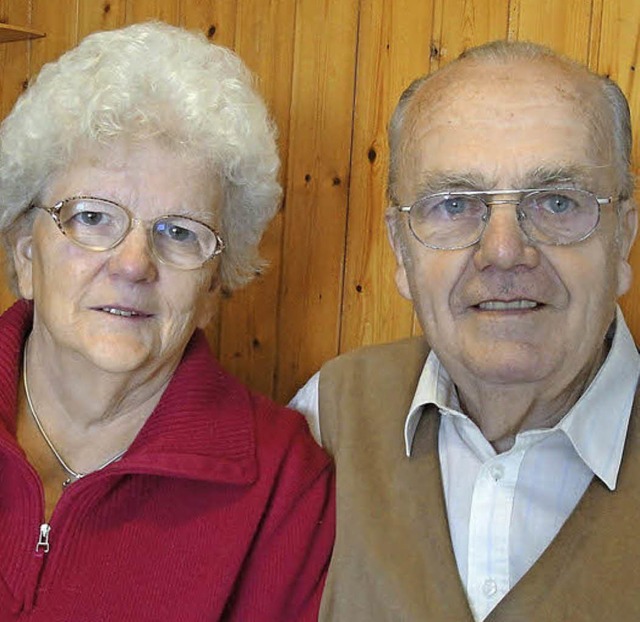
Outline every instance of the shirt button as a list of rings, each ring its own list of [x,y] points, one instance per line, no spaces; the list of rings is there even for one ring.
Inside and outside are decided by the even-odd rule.
[[[488,598],[494,596],[497,592],[497,585],[494,579],[488,579],[483,582],[482,590],[483,594]]]
[[[492,478],[497,482],[503,478],[504,474],[504,466],[500,464],[496,464],[491,466],[489,470]]]

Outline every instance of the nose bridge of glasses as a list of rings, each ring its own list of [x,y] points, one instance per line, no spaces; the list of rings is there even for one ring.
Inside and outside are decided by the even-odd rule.
[[[510,238],[510,233],[517,229],[517,236],[525,238],[529,238],[527,231],[523,228],[523,224],[527,217],[525,212],[521,208],[520,203],[523,193],[513,192],[514,198],[483,199],[487,211],[482,215],[483,227],[478,239],[486,237],[488,228],[497,229],[500,231],[498,238],[505,240],[505,234]],[[493,210],[497,206],[503,206],[507,212],[503,217],[493,215],[501,210]],[[513,205],[514,211],[510,210]],[[492,233],[492,238],[495,237]]]
[[[126,225],[112,248],[123,247],[130,249],[134,248],[136,253],[139,253],[142,248],[146,257],[155,256],[155,251],[153,238],[150,223],[142,219],[136,218],[127,213],[128,219]]]

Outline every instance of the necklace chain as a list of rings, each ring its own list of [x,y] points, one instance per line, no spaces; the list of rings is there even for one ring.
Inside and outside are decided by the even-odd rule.
[[[42,437],[60,465],[63,469],[70,477],[63,482],[63,488],[74,482],[84,477],[87,473],[76,471],[68,465],[54,445],[47,434],[37,414],[32,401],[28,385],[27,376],[27,348],[25,344],[23,356],[23,382],[25,394],[29,409],[35,423]],[[101,470],[121,458],[127,450],[127,447],[117,453],[95,469],[94,468],[93,472]]]

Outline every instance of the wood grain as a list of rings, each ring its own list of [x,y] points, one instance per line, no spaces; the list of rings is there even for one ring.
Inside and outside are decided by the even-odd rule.
[[[592,0],[511,0],[511,18],[515,21],[509,29],[510,38],[520,40],[529,40],[544,44],[581,62],[586,63],[588,59],[590,26],[592,13]]]
[[[626,0],[605,0],[603,4],[599,31],[600,41],[598,47],[599,55],[591,61],[593,69],[614,79],[626,94],[630,105],[635,138],[632,159],[636,179],[640,170],[640,142],[638,135],[640,120],[640,2],[630,2]],[[637,342],[640,337],[640,244],[636,243],[631,254],[631,262],[636,276],[634,284],[631,289],[621,300],[621,305]],[[640,200],[640,189],[636,187],[636,201]]]
[[[29,65],[30,43],[26,41],[18,41],[0,46],[0,71],[2,78],[0,82],[0,114],[3,119],[10,111],[18,97],[26,86],[29,76]],[[0,0],[0,21],[26,27],[30,24],[29,6],[22,0]],[[16,300],[9,286],[3,270],[0,280],[0,309],[3,310],[9,306]],[[5,262],[1,253],[0,258],[4,266]]]
[[[46,32],[45,39],[0,45],[0,117],[7,114],[24,85],[44,63],[63,53],[88,33],[149,19],[159,19],[202,31],[213,42],[235,48],[256,75],[257,83],[276,119],[283,165],[281,180],[286,191],[284,206],[268,230],[261,248],[272,267],[246,289],[222,298],[217,317],[207,331],[210,343],[226,367],[252,387],[284,401],[329,357],[364,344],[396,339],[419,331],[411,305],[399,297],[394,288],[394,259],[388,247],[383,219],[387,165],[386,124],[399,95],[414,77],[445,65],[468,47],[497,38],[539,41],[615,79],[630,99],[634,129],[634,171],[640,161],[640,90],[637,77],[640,63],[640,0],[347,0],[42,0],[0,0],[0,21]],[[622,303],[634,336],[640,340],[640,277]],[[14,300],[5,283],[0,280],[0,306],[3,310]],[[640,276],[640,244],[631,254],[631,263]]]
[[[344,255],[356,61],[358,2],[354,0],[326,0],[322,2],[299,0],[296,11],[292,98],[290,118],[289,159],[285,208],[283,284],[279,306],[279,331],[280,337],[275,394],[281,400],[286,400],[324,360],[338,353]]]
[[[271,264],[248,288],[234,292],[223,300],[220,322],[220,358],[224,366],[257,390],[272,395],[275,389],[278,348],[278,326],[284,216],[282,210],[268,228],[261,245],[261,253]],[[294,41],[290,34],[294,29],[296,6],[295,0],[268,2],[261,0],[239,0],[235,44],[235,49],[258,78],[258,86],[275,118],[279,131],[279,144],[282,157],[281,182],[286,187],[287,158],[289,135],[289,117],[291,101],[291,81],[294,53]]]

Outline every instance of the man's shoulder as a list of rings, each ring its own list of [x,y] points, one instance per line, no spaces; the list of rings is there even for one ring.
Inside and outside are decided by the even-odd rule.
[[[320,371],[320,378],[336,370],[342,370],[348,368],[357,368],[364,369],[368,367],[376,367],[382,364],[391,364],[395,362],[404,365],[414,360],[424,362],[430,350],[429,346],[425,338],[421,336],[416,336],[388,343],[369,345],[344,353],[330,360],[323,365]]]

